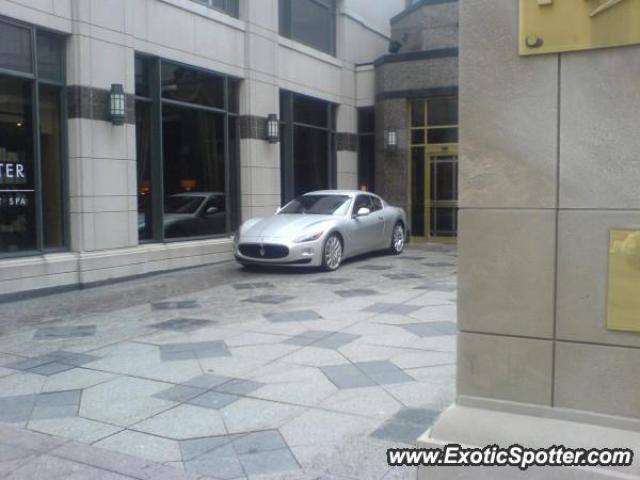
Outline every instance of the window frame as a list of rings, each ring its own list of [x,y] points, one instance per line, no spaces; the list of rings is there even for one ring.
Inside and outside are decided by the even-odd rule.
[[[0,15],[0,22],[30,30],[32,71],[29,73],[0,66],[0,76],[29,81],[31,89],[33,132],[34,189],[36,240],[36,248],[14,252],[0,252],[0,260],[7,259],[40,256],[46,254],[68,252],[70,247],[70,226],[68,144],[68,117],[66,80],[66,47],[65,43],[67,35],[51,29],[41,27]],[[59,88],[60,115],[58,119],[60,123],[60,149],[61,187],[62,229],[63,233],[61,246],[45,248],[44,216],[41,146],[40,103],[39,87],[41,84]],[[61,49],[60,62],[61,76],[60,80],[41,78],[39,74],[37,43],[39,31],[58,36],[61,41]]]
[[[229,87],[231,82],[241,82],[240,78],[157,56],[135,51],[135,57],[149,63],[149,97],[135,94],[134,101],[137,106],[138,102],[151,104],[150,121],[150,154],[152,158],[150,162],[151,225],[151,238],[145,239],[138,237],[138,244],[164,244],[221,238],[227,238],[233,235],[235,229],[239,226],[241,218],[240,190],[241,182],[238,174],[234,179],[231,175],[231,160],[240,161],[239,154],[239,113],[230,111]],[[163,137],[163,109],[164,105],[219,114],[224,114],[224,136],[225,140],[224,153],[225,175],[225,204],[229,209],[226,216],[226,231],[220,234],[167,238],[164,231],[164,160]],[[162,63],[172,64],[224,78],[224,109],[175,100],[162,97]],[[232,159],[230,155],[230,139],[234,137],[236,158]],[[230,135],[230,117],[236,118],[235,127],[236,131],[234,136]],[[138,185],[136,195],[138,196]]]
[[[214,0],[191,0],[197,3],[202,4],[202,5],[230,16],[234,18],[239,18],[240,11],[239,2],[241,0],[221,0],[224,2],[224,6],[221,8],[214,4]]]
[[[279,35],[319,51],[335,57],[337,54],[337,0],[304,0],[304,1],[313,3],[328,10],[331,24],[329,27],[329,49],[327,50],[303,41],[294,37],[292,30],[292,2],[301,0],[279,0],[278,5],[278,17],[279,25],[278,29]]]

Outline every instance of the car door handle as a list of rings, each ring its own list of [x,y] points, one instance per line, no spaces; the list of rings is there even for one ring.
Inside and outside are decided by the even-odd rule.
[[[379,216],[378,219],[380,220],[384,220],[384,217],[383,216]]]

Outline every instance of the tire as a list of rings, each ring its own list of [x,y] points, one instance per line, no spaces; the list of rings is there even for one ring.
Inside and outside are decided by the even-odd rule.
[[[395,255],[399,255],[403,253],[406,243],[406,234],[404,226],[401,222],[397,222],[394,227],[392,231],[391,242],[389,250],[391,254]]]
[[[342,240],[338,234],[333,233],[328,236],[323,246],[322,253],[322,270],[325,271],[330,272],[338,270],[342,262],[344,252]]]

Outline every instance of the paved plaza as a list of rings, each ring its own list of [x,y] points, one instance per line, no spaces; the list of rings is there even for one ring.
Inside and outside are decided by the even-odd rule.
[[[456,339],[456,255],[454,246],[413,246],[401,257],[376,255],[348,262],[337,272],[331,274],[309,271],[245,271],[232,262],[3,304],[0,315],[0,453],[0,478],[55,478],[370,479],[416,478],[413,469],[390,469],[386,464],[386,448],[410,445],[453,400]]]

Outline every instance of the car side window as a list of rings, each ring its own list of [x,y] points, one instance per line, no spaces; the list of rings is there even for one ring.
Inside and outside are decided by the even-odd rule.
[[[216,208],[218,212],[223,212],[225,209],[225,200],[224,196],[214,196],[209,199],[206,204],[203,210],[205,212],[207,212],[210,207],[214,207]]]
[[[362,208],[367,208],[371,210],[372,206],[370,202],[370,197],[367,195],[358,195],[355,201],[353,212],[355,215]]]
[[[377,211],[382,210],[383,207],[381,199],[377,197],[371,196],[371,200],[373,207],[372,211]]]

